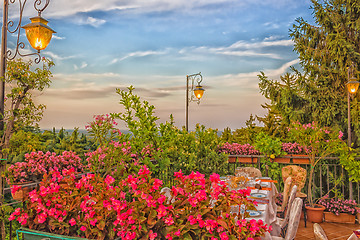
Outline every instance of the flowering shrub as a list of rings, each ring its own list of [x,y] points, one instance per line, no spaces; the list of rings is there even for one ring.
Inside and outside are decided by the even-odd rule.
[[[116,179],[121,179],[126,178],[129,173],[133,173],[138,171],[139,167],[139,162],[136,154],[132,153],[132,148],[129,142],[124,142],[122,143],[118,142],[112,141],[106,146],[99,146],[97,150],[89,152],[84,155],[87,156],[87,167],[90,172],[95,172],[101,174],[102,176],[111,175]]]
[[[163,181],[150,177],[151,173],[146,166],[142,166],[137,174],[130,175],[115,186],[115,179],[109,175],[103,177],[99,175],[89,174],[76,181],[74,169],[66,170],[61,173],[57,171],[45,175],[39,189],[29,193],[29,200],[25,209],[18,208],[10,215],[9,220],[18,222],[22,225],[32,229],[70,236],[85,237],[91,239],[107,239],[111,240],[117,238],[128,239],[201,239],[205,237],[210,239],[250,239],[262,235],[270,228],[261,221],[247,221],[243,218],[248,216],[246,212],[245,216],[239,215],[237,219],[230,212],[230,205],[243,205],[245,209],[255,208],[252,201],[245,198],[249,195],[250,190],[228,191],[225,182],[220,182],[218,174],[211,175],[210,179],[205,179],[201,173],[192,173],[187,176],[178,171],[175,175],[177,184],[171,188],[171,200],[159,192]],[[59,180],[65,180],[66,184],[58,185]]]
[[[50,172],[54,170],[61,171],[67,169],[74,168],[78,172],[83,172],[84,167],[81,161],[80,157],[73,152],[64,151],[61,155],[56,155],[56,153],[46,152],[38,151],[40,152],[32,152],[29,154],[25,154],[25,162],[18,162],[10,166],[5,173],[6,180],[9,184],[18,183],[22,183],[30,181],[40,181],[43,177],[43,175]]]
[[[326,127],[321,127],[318,123],[314,122],[306,124],[302,124],[299,122],[293,122],[289,128],[289,135],[292,139],[297,141],[300,145],[304,146],[308,146],[311,151],[308,155],[310,159],[310,171],[308,179],[308,183],[312,183],[314,175],[315,168],[319,162],[321,162],[324,158],[329,156],[333,154],[342,155],[344,154],[347,155],[348,149],[346,143],[341,140],[342,132],[335,129],[330,128]],[[312,184],[308,184],[308,198],[310,206],[314,206]]]
[[[118,140],[121,138],[122,134],[120,130],[115,127],[119,124],[115,121],[116,116],[113,114],[103,114],[101,115],[94,115],[94,120],[87,125],[86,124],[85,128],[92,137],[94,137],[95,141],[101,146],[105,145],[111,141]]]
[[[223,152],[232,155],[259,155],[260,153],[259,151],[254,148],[255,147],[249,144],[243,144],[243,145],[236,143],[231,144],[229,143],[225,143],[218,148],[218,152],[220,153]]]
[[[335,215],[339,215],[341,213],[346,213],[355,214],[357,213],[356,206],[356,201],[354,200],[337,199],[333,198],[329,198],[329,196],[327,195],[320,199],[318,203],[324,206],[326,209],[325,211],[331,212],[335,214]]]
[[[301,145],[296,142],[292,143],[290,142],[288,143],[282,143],[282,151],[286,152],[288,154],[307,154],[311,152],[309,148],[305,146],[305,147]]]

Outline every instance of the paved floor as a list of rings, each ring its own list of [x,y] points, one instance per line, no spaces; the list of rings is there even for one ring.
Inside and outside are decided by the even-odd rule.
[[[347,240],[347,239],[353,232],[353,230],[360,230],[360,226],[358,223],[354,224],[348,224],[332,223],[324,222],[320,224],[326,233],[329,240]],[[295,240],[305,240],[314,239],[313,230],[313,224],[311,223],[307,223],[307,227],[305,228],[303,219],[302,221],[301,219]]]

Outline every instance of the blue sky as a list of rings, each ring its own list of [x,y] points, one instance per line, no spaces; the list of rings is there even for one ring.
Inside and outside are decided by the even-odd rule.
[[[293,50],[293,44],[289,37],[289,30],[297,17],[302,17],[311,22],[312,18],[309,0],[130,0],[86,0],[58,1],[52,0],[42,16],[48,20],[50,25],[56,32],[48,48],[41,52],[43,56],[51,58],[55,63],[51,88],[36,97],[36,101],[46,104],[47,108],[40,124],[41,128],[84,128],[94,115],[122,111],[115,88],[123,89],[131,85],[135,86],[135,93],[155,106],[160,122],[168,121],[170,113],[174,115],[176,125],[180,127],[185,124],[185,93],[186,75],[202,72],[205,94],[199,105],[192,101],[189,107],[189,128],[193,129],[196,123],[221,130],[227,127],[234,129],[243,127],[250,114],[264,115],[265,111],[260,107],[266,100],[259,92],[257,75],[262,71],[271,78],[277,78],[298,62],[296,54]],[[28,23],[27,17],[36,15],[30,2],[26,7],[26,17],[23,24]],[[18,7],[10,5],[11,9]]]

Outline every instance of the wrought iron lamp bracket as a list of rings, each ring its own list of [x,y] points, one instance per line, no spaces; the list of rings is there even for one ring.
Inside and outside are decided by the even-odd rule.
[[[197,83],[199,86],[203,79],[202,78],[201,72],[199,73],[186,76],[188,77],[188,81],[191,81],[191,86],[189,86],[187,90],[189,95],[188,100],[188,102],[197,102],[197,104],[200,104],[200,99],[196,98],[194,94],[194,90],[196,86],[194,86],[194,83]]]
[[[12,34],[17,34],[17,39],[16,46],[14,52],[12,52],[9,48],[6,52],[6,56],[7,60],[12,60],[18,55],[21,57],[32,56],[32,55],[36,56],[34,61],[35,63],[39,63],[41,59],[40,52],[41,51],[29,53],[21,53],[21,49],[25,49],[25,43],[21,41],[20,40],[21,25],[22,23],[23,11],[26,4],[27,0],[18,0],[19,4],[19,14],[20,12],[18,24],[17,22],[16,26],[13,20],[8,20],[6,26],[8,32]],[[34,9],[38,12],[38,16],[41,16],[41,14],[46,8],[49,4],[51,0],[35,0],[34,3]],[[17,1],[15,0],[9,0],[10,3],[13,4]]]

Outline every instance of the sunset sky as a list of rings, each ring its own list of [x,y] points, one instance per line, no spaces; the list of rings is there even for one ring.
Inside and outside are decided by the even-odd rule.
[[[132,84],[135,88],[135,93],[155,106],[159,122],[168,121],[170,113],[174,115],[176,126],[180,127],[185,124],[185,95],[186,75],[202,72],[205,95],[199,105],[192,101],[189,106],[189,128],[193,129],[196,123],[221,130],[227,127],[234,129],[243,127],[250,114],[263,116],[265,113],[261,106],[266,100],[259,92],[257,75],[262,71],[271,78],[276,79],[288,70],[290,66],[297,66],[297,55],[293,50],[293,43],[289,37],[289,30],[295,22],[296,18],[300,17],[313,22],[310,0],[136,0],[50,0],[50,4],[42,15],[56,32],[48,48],[43,51],[42,55],[51,59],[55,62],[51,87],[36,97],[36,101],[46,104],[47,108],[40,124],[42,128],[63,127],[69,129],[76,127],[83,129],[94,115],[122,111],[115,88],[124,89]],[[32,6],[32,1],[28,1],[23,22],[28,23],[28,17],[37,15]],[[17,14],[18,6],[11,3],[10,19]],[[14,47],[15,41],[11,36],[8,41],[8,48]]]

